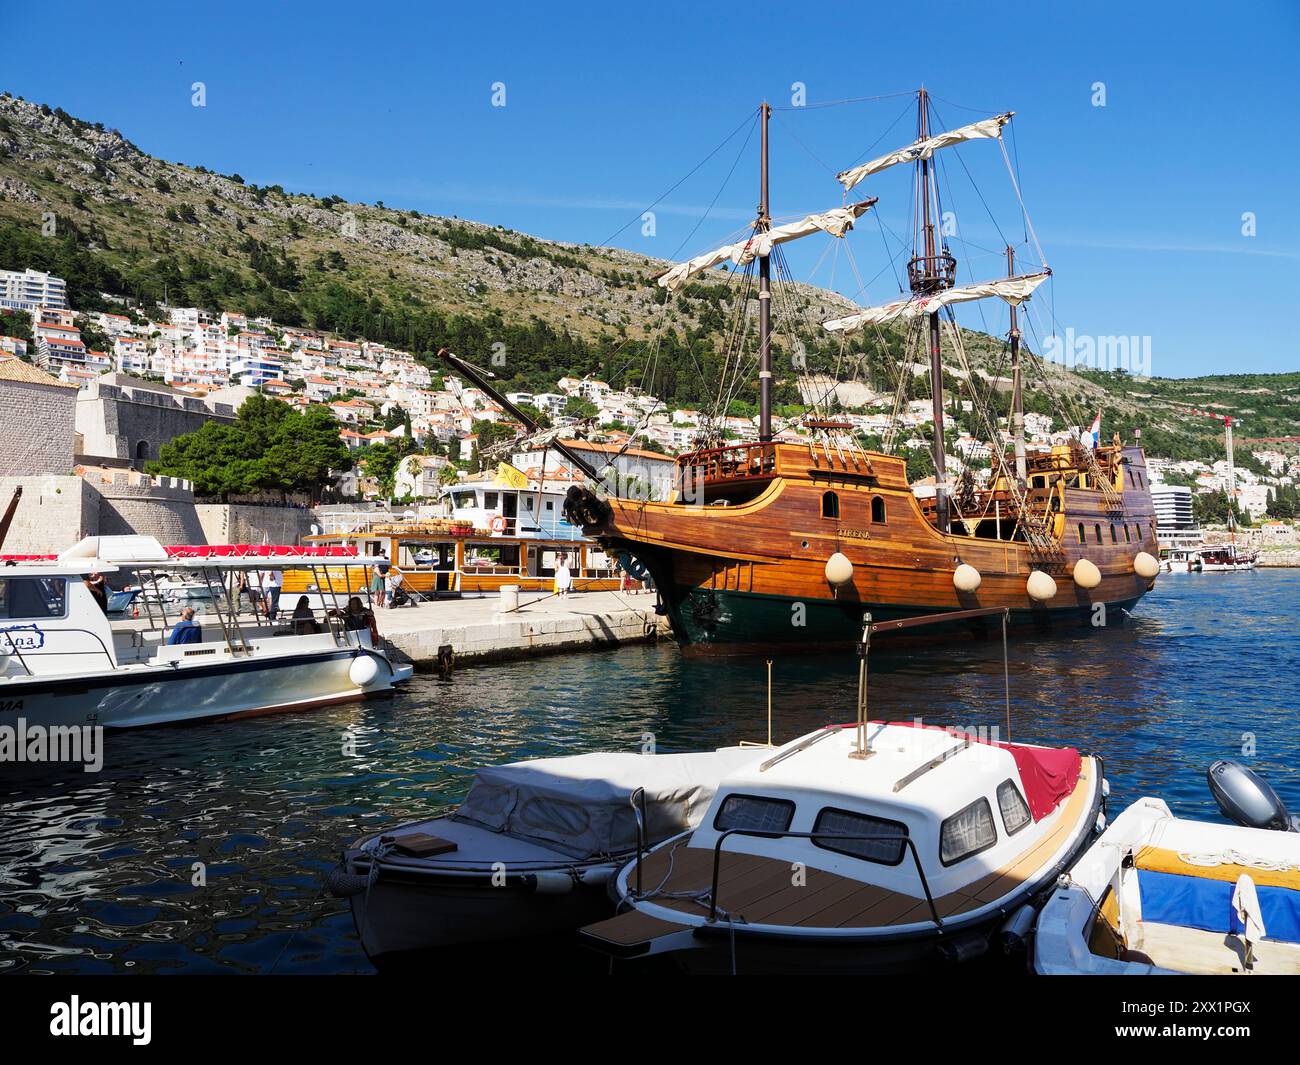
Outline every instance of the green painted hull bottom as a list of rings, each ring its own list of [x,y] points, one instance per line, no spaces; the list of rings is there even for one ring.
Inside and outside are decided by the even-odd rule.
[[[861,640],[864,615],[870,613],[873,621],[879,622],[934,613],[933,608],[864,603],[856,600],[810,600],[745,592],[679,587],[663,590],[667,614],[677,642],[694,652],[720,654],[755,653],[770,649],[797,649],[811,652],[847,646]],[[1012,610],[1011,625],[1044,631],[1060,626],[1094,625],[1092,608],[1067,608],[1058,610],[1034,609]],[[939,623],[913,632],[920,639],[967,637],[980,638],[1000,634],[1001,626],[997,617]],[[1107,607],[1107,622],[1112,625],[1122,623],[1125,612],[1137,602],[1137,598]]]

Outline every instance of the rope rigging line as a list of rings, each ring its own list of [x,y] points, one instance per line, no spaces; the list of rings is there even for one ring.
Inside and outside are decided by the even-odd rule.
[[[595,247],[600,248],[607,248],[610,242],[630,226],[641,220],[643,214],[661,203],[698,171],[749,123],[751,127],[758,122],[758,110],[754,109],[746,118],[694,167],[672,186],[611,234]]]
[[[912,97],[916,96],[916,90],[909,89],[875,96],[851,98],[802,104],[798,106],[792,105],[772,108],[773,111],[807,111],[854,104],[876,102],[905,96]]]

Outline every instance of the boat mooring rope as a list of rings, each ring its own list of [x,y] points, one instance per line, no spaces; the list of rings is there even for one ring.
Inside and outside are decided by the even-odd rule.
[[[1300,867],[1284,860],[1266,859],[1244,854],[1231,848],[1213,854],[1189,854],[1180,852],[1178,856],[1180,860],[1190,865],[1209,868],[1226,865],[1235,865],[1269,872],[1300,872]]]

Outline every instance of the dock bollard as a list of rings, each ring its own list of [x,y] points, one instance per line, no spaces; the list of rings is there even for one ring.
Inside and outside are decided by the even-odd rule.
[[[500,590],[500,595],[497,607],[497,612],[510,612],[516,610],[519,604],[520,585],[503,585]]]

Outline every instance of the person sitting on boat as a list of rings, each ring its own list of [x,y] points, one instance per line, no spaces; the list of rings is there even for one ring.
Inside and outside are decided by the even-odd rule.
[[[344,629],[350,631],[363,631],[368,629],[372,637],[372,642],[377,647],[379,643],[379,636],[375,616],[372,611],[366,608],[359,597],[354,596],[349,599],[346,609],[342,611],[335,609],[329,611],[329,616],[341,619]]]
[[[196,610],[192,607],[184,607],[181,612],[181,619],[173,628],[167,641],[168,645],[175,645],[191,643],[200,643],[202,639],[202,633],[200,625],[194,620]]]
[[[83,580],[86,586],[106,616],[108,613],[108,591],[105,577],[97,571],[93,571]]]
[[[307,595],[301,595],[292,614],[292,626],[294,635],[314,634],[320,632],[320,627],[316,622]]]

